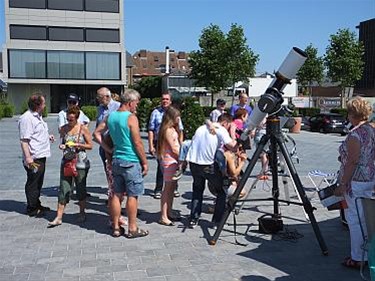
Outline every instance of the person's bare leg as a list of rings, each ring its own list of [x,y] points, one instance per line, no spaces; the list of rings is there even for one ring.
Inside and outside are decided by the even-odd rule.
[[[176,186],[176,182],[165,182],[164,190],[162,191],[161,202],[161,220],[162,222],[167,224],[171,223],[171,222],[168,217],[170,215],[172,206],[173,205],[174,191]]]
[[[62,219],[64,212],[64,211],[66,204],[62,204],[58,203],[57,208],[57,213],[56,217],[60,219]]]
[[[135,232],[137,229],[137,220],[136,222],[137,217],[138,199],[137,197],[129,196],[128,195],[127,200],[126,207],[128,219],[128,229],[129,233],[131,232]],[[116,219],[114,216],[113,220],[118,226],[118,216]],[[120,215],[120,209],[118,214]]]
[[[57,212],[56,216],[54,220],[48,223],[48,226],[51,227],[57,226],[62,224],[62,219],[64,212],[64,211],[66,204],[62,204],[58,203],[57,206]]]
[[[113,195],[109,201],[110,211],[109,210],[111,217],[114,231],[115,229],[119,229],[119,219],[121,215],[121,209],[120,196],[122,195],[115,194],[114,197]]]
[[[86,199],[85,199],[83,200],[82,200],[78,202],[80,210],[80,213],[84,213],[85,211],[86,203]]]

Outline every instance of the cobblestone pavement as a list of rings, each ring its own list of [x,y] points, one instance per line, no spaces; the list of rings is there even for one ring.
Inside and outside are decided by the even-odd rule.
[[[25,215],[25,204],[24,185],[26,178],[21,162],[21,155],[17,129],[17,118],[0,120],[0,280],[101,280],[179,280],[243,280],[260,281],[275,280],[279,281],[296,280],[360,280],[359,272],[342,268],[340,262],[349,252],[349,232],[341,225],[337,211],[328,212],[320,205],[311,183],[307,178],[307,172],[315,168],[334,173],[338,168],[337,149],[344,137],[307,132],[291,135],[296,141],[300,162],[296,167],[307,194],[316,209],[314,213],[329,250],[329,256],[323,256],[311,226],[306,220],[301,206],[280,204],[285,230],[281,235],[259,234],[257,219],[266,212],[272,212],[272,202],[247,202],[237,218],[237,240],[246,246],[235,245],[233,226],[226,225],[216,245],[211,247],[207,242],[214,231],[210,225],[211,216],[208,212],[208,206],[214,202],[210,192],[205,192],[203,214],[198,228],[190,229],[185,227],[187,220],[191,195],[191,176],[185,174],[178,184],[182,197],[175,199],[174,209],[180,213],[183,219],[175,227],[168,227],[157,224],[160,202],[150,197],[155,181],[155,160],[150,157],[150,173],[145,179],[146,193],[140,198],[139,225],[151,232],[148,237],[131,240],[124,237],[111,238],[106,207],[106,183],[104,173],[97,152],[97,144],[89,154],[92,165],[89,174],[88,187],[87,222],[80,224],[76,223],[77,204],[73,200],[67,207],[62,226],[47,230],[47,221],[54,218],[57,201],[57,187],[59,180],[59,163],[61,155],[56,144],[52,144],[52,157],[48,159],[45,181],[41,199],[43,204],[54,210],[42,218],[30,218]],[[260,182],[251,194],[251,198],[271,197],[271,181]],[[52,132],[56,134],[57,128],[56,116],[51,116],[46,119]],[[289,182],[288,187],[292,200],[298,200],[293,187]],[[247,183],[247,189],[254,180],[252,176]],[[280,188],[282,198],[284,198],[284,188]],[[227,223],[234,222],[231,215]],[[259,170],[258,163],[253,174]]]

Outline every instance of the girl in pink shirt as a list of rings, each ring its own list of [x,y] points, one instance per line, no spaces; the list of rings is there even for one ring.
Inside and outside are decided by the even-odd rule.
[[[180,111],[171,106],[164,113],[160,129],[158,134],[157,149],[157,156],[160,160],[163,171],[164,187],[161,197],[161,216],[158,224],[169,226],[173,226],[174,224],[172,214],[171,216],[174,195],[174,191],[176,187],[177,181],[172,179],[178,168],[178,157],[180,148],[179,137],[179,129]]]

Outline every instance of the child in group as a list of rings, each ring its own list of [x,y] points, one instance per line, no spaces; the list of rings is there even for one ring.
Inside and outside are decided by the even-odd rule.
[[[180,149],[179,136],[180,131],[179,127],[180,119],[180,111],[170,105],[164,114],[158,135],[157,148],[157,156],[163,169],[164,188],[161,195],[161,212],[159,224],[167,226],[173,226],[176,219],[173,217],[172,212],[174,193],[177,183],[178,182],[172,178],[178,168],[178,157]]]

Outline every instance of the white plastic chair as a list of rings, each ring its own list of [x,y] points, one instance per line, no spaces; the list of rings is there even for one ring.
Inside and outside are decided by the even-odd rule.
[[[362,253],[362,262],[360,270],[360,274],[363,280],[369,280],[364,275],[364,265],[363,267],[365,252],[368,252],[369,248],[369,244],[375,237],[375,222],[374,218],[375,214],[375,198],[371,198],[359,197],[355,199],[355,203],[357,212],[363,240],[364,241],[362,247],[363,252]],[[361,222],[360,212],[358,204],[358,200],[361,200],[364,216],[365,220],[365,224],[367,231],[367,235],[365,232],[362,225],[363,221]]]
[[[323,172],[320,170],[312,170],[308,172],[308,177],[312,183],[313,185],[317,190],[318,191],[324,187],[328,186],[334,183],[337,177],[337,173],[327,173]],[[324,182],[324,186],[322,186],[323,184]]]

